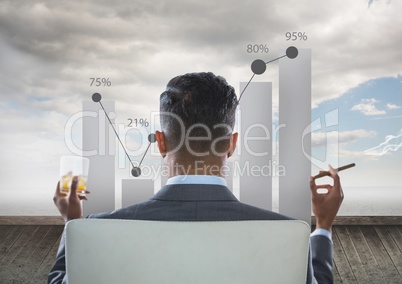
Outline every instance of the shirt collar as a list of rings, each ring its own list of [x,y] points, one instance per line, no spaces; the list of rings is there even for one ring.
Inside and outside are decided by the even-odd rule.
[[[210,175],[177,175],[179,176],[175,176],[168,179],[166,185],[181,184],[197,184],[216,185],[227,186],[226,180],[224,178],[216,176]]]
[[[205,201],[225,201],[238,202],[238,200],[226,186],[211,184],[170,184],[162,187],[151,199],[155,200],[174,201],[194,201],[198,202]]]

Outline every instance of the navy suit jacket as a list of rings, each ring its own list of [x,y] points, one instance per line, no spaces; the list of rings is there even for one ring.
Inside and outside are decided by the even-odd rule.
[[[255,207],[239,202],[236,198],[226,186],[219,185],[189,184],[177,184],[173,185],[166,185],[160,191],[147,201],[110,212],[90,215],[89,218],[152,220],[193,221],[224,221],[247,220],[286,220],[291,218],[277,213]],[[310,238],[310,252],[308,269],[307,274],[307,283],[332,283],[332,242],[325,236],[318,235]],[[60,243],[56,258],[56,262],[49,275],[48,279],[48,283],[67,283],[65,267],[65,252],[64,233]]]

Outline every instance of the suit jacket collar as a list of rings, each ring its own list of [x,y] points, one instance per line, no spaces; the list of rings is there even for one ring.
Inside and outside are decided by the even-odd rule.
[[[229,189],[225,186],[219,185],[197,184],[174,184],[170,185],[166,185],[159,190],[151,199],[157,200],[174,201],[232,201],[239,202]]]

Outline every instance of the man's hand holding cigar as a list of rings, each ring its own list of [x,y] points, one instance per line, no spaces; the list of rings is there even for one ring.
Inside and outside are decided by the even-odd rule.
[[[312,194],[312,206],[313,212],[316,217],[316,228],[331,231],[332,225],[334,220],[343,200],[344,196],[337,170],[333,169],[329,164],[329,175],[333,180],[333,185],[325,184],[317,185],[315,181],[316,177],[310,176],[310,187]],[[327,193],[320,194],[316,191],[321,188],[327,189]]]

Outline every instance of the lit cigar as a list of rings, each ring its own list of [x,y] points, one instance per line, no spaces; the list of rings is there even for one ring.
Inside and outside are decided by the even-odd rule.
[[[313,179],[315,179],[326,176],[330,176],[330,172],[328,171],[320,171],[320,173],[314,176]],[[357,164],[353,163],[352,163],[338,168],[336,169],[334,170],[337,172],[353,167]]]

